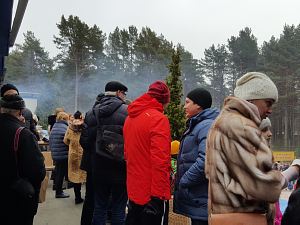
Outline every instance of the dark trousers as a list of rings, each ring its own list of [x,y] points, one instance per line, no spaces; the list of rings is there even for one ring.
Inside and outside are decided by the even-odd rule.
[[[125,210],[128,198],[127,197],[126,184],[117,184],[95,183],[95,205],[92,225],[105,225],[107,218],[107,211],[109,207],[110,195],[111,197],[111,215],[112,213],[111,224],[114,225],[125,225]]]
[[[94,208],[94,187],[93,183],[92,176],[91,172],[87,172],[86,183],[86,189],[85,198],[82,210],[81,219],[81,225],[91,225],[93,216]]]
[[[56,171],[55,178],[55,182],[56,194],[61,194],[63,192],[62,189],[64,178],[67,177],[68,173],[68,159],[61,161],[56,161],[55,166],[56,169],[54,170]]]
[[[192,221],[191,225],[208,225],[208,221],[196,220],[192,219],[191,221]]]
[[[79,183],[73,183],[73,187],[75,196],[75,199],[81,199],[81,185],[83,184]]]
[[[1,213],[1,217],[0,215],[1,220],[0,224],[11,225],[33,225],[34,214],[33,213],[32,205],[30,203],[29,205],[21,201],[17,201],[17,202],[13,200],[13,202],[9,202],[8,204],[4,204],[5,208],[2,208]],[[5,200],[4,203],[6,202]]]
[[[2,221],[5,223],[3,224],[10,225],[33,225],[33,222],[34,216],[26,215],[20,215],[16,213],[13,217],[5,219],[7,218],[3,217],[5,218],[2,218]],[[4,222],[5,221],[7,222]]]
[[[128,213],[126,219],[126,225],[167,225],[168,223],[169,203],[168,201],[165,201],[164,210],[155,215],[153,214],[148,214],[144,213],[144,209],[145,205],[138,205],[131,201],[129,201],[128,206]]]

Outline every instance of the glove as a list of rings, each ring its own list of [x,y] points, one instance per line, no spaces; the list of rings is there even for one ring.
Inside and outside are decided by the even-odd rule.
[[[293,162],[293,164],[286,170],[282,172],[282,174],[285,178],[287,181],[287,182],[295,180],[299,177],[299,164],[297,162]]]
[[[151,197],[151,199],[145,206],[143,210],[143,213],[148,214],[146,215],[158,216],[163,214],[164,210],[164,200],[162,200],[157,197]]]

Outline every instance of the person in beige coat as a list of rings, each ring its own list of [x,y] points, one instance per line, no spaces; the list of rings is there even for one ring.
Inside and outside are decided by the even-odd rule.
[[[219,116],[215,121],[210,130],[207,142],[207,154],[205,170],[206,176],[209,180],[210,189],[209,194],[209,213],[221,214],[238,212],[267,213],[270,203],[276,202],[279,198],[282,188],[286,186],[287,180],[291,179],[291,174],[282,174],[278,171],[272,169],[272,153],[265,138],[259,128],[262,120],[272,113],[272,106],[278,99],[278,92],[276,86],[269,77],[262,73],[255,72],[251,72],[246,74],[237,80],[234,92],[234,96],[227,97],[224,102],[224,106]],[[296,164],[295,170],[299,175],[299,168]],[[268,220],[271,225],[273,220]]]
[[[78,204],[83,202],[83,200],[81,196],[81,184],[86,181],[86,172],[80,169],[80,165],[82,157],[83,151],[83,150],[79,142],[82,129],[83,129],[83,120],[80,118],[76,119],[75,119],[71,122],[69,122],[69,126],[65,135],[64,139],[64,143],[69,146],[68,163],[68,175],[69,181],[73,182],[75,197],[75,204]]]

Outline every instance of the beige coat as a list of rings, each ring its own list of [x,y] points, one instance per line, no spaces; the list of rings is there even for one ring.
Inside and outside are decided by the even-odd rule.
[[[233,97],[228,97],[225,101],[223,110],[212,126],[207,140],[206,163],[205,169],[206,175],[210,182],[209,204],[209,208],[214,213],[245,212],[265,212],[268,207],[268,203],[274,202],[278,200],[285,180],[279,171],[272,170],[272,153],[267,143],[258,127],[261,121],[257,107],[249,102]]]
[[[83,150],[79,142],[81,133],[82,123],[81,121],[75,120],[74,121],[70,123],[64,138],[64,143],[69,146],[68,163],[68,177],[71,182],[76,183],[82,183],[86,181],[86,172],[80,169],[80,165],[82,157],[83,151]]]

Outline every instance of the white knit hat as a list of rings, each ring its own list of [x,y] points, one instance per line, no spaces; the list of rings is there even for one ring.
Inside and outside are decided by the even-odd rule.
[[[266,118],[262,120],[260,125],[259,128],[261,130],[263,130],[268,127],[271,128],[271,122],[269,118],[267,116]]]
[[[236,87],[234,91],[234,96],[245,100],[264,99],[273,99],[276,103],[278,100],[278,92],[277,88],[271,79],[266,75],[262,73],[258,72],[251,72],[247,73],[237,80],[236,85]]]

